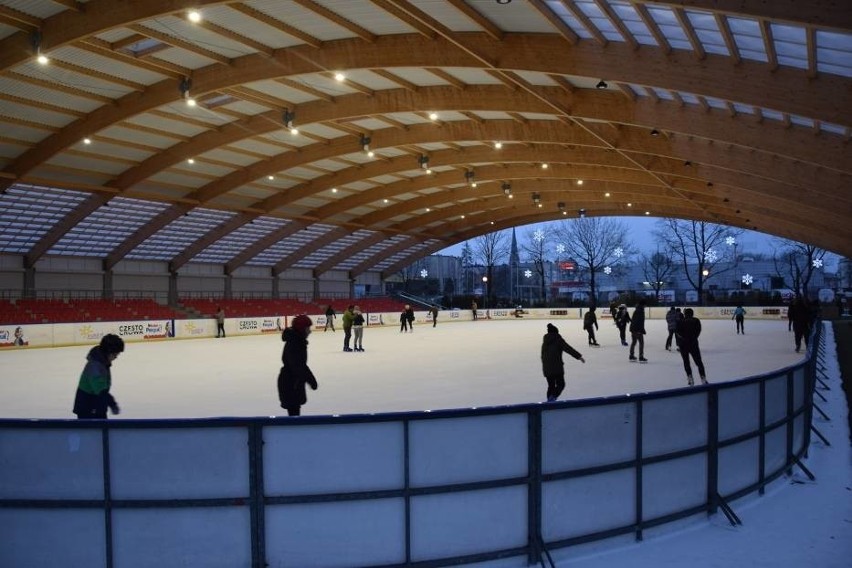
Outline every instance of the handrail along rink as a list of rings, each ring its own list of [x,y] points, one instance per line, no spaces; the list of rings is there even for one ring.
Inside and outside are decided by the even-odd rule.
[[[550,550],[625,535],[641,539],[649,529],[693,515],[722,513],[738,523],[731,501],[762,489],[795,467],[801,467],[811,436],[819,325],[815,329],[806,358],[796,365],[736,381],[683,389],[544,404],[369,415],[152,420],[0,420],[0,564],[4,566],[252,566],[443,566],[520,556],[535,564]]]

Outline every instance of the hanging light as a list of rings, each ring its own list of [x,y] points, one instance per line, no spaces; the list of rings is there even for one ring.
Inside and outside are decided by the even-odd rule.
[[[186,102],[187,106],[195,106],[196,102],[194,98],[190,95],[190,90],[192,86],[192,80],[188,77],[184,77],[181,81],[179,85],[179,91],[182,97]]]
[[[502,185],[502,189],[505,195],[509,197],[512,197],[512,193],[511,184],[505,181]]]
[[[285,126],[285,127],[289,129],[292,135],[297,135],[299,132],[294,123],[296,115],[295,111],[290,111],[289,109],[285,109],[282,116],[282,120]]]
[[[600,80],[596,85],[596,89],[602,90],[608,88],[608,84],[603,80]]]

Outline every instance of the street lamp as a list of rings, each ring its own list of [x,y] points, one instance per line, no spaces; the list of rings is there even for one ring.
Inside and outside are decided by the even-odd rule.
[[[483,306],[486,310],[486,316],[487,314],[487,306],[488,290],[487,286],[488,282],[488,278],[487,276],[483,276],[482,278],[484,294],[483,299]]]

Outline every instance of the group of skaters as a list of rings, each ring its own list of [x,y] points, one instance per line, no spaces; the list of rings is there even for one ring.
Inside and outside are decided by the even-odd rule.
[[[97,346],[90,350],[78,383],[73,410],[79,419],[106,419],[108,410],[117,415],[121,411],[111,392],[111,364],[125,349],[124,341],[116,334],[105,334]],[[314,322],[306,315],[298,315],[282,333],[283,348],[282,364],[277,381],[280,403],[290,416],[299,416],[301,407],[307,402],[306,386],[316,391],[318,383],[307,363],[307,340]],[[668,336],[664,347],[670,352],[673,338],[682,358],[689,386],[695,385],[690,359],[695,362],[702,384],[708,383],[698,341],[701,331],[701,323],[692,309],[671,307],[666,316]],[[583,355],[567,343],[553,324],[548,322],[541,349],[542,372],[547,380],[547,401],[556,401],[565,388],[563,352],[584,363]],[[629,361],[648,362],[644,356],[645,314],[646,301],[640,299],[631,316],[625,304],[611,307],[614,324],[618,327],[622,346],[627,346],[626,331],[631,333]],[[794,332],[796,352],[800,352],[802,341],[807,349],[808,335],[818,315],[814,306],[810,306],[801,298],[797,298],[788,309],[788,331]],[[362,344],[365,319],[358,305],[350,304],[342,315],[344,335],[344,352],[365,351]],[[589,346],[599,347],[595,334],[598,326],[595,307],[591,307],[584,316],[583,327],[587,332]],[[401,331],[413,330],[414,313],[409,304],[400,313]],[[744,334],[744,318],[747,311],[738,305],[732,317],[736,322],[736,332]],[[333,332],[336,314],[330,305],[326,311],[325,332],[330,326]],[[430,310],[435,327],[438,309],[433,306]],[[635,349],[638,344],[639,358],[635,357]],[[355,336],[352,349],[349,341]]]

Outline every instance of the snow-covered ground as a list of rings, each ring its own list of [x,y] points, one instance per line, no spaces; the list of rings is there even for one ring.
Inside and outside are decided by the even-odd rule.
[[[831,329],[827,327],[827,372],[832,391],[821,391],[830,401],[821,405],[832,419],[829,423],[816,416],[815,425],[833,444],[829,448],[814,436],[807,465],[818,477],[813,483],[800,472],[771,484],[764,496],[750,496],[732,504],[745,524],[733,529],[721,514],[709,519],[696,519],[646,532],[644,543],[633,543],[631,537],[552,552],[559,565],[587,568],[611,567],[658,567],[817,566],[823,568],[852,567],[852,454]],[[539,351],[546,320],[455,322],[440,319],[436,328],[418,321],[414,333],[400,334],[396,328],[368,328],[364,336],[365,353],[342,353],[343,332],[314,332],[310,339],[309,362],[321,385],[303,409],[305,415],[384,412],[526,403],[543,400],[546,387],[540,368]],[[130,344],[113,366],[113,391],[123,410],[119,418],[132,418],[282,415],[275,388],[282,344],[277,335]],[[588,347],[579,320],[554,321],[566,339],[586,357],[585,365],[566,356],[567,398],[583,398],[687,387],[679,353],[663,350],[666,333],[663,320],[647,322],[646,350],[647,364],[630,363],[611,323],[602,324],[598,337],[603,347]],[[88,347],[0,351],[0,416],[8,418],[72,418],[71,409],[76,384]],[[710,382],[733,380],[786,366],[800,360],[785,321],[746,321],[746,335],[735,335],[733,321],[703,321],[702,350]],[[519,566],[517,559],[489,565]]]

